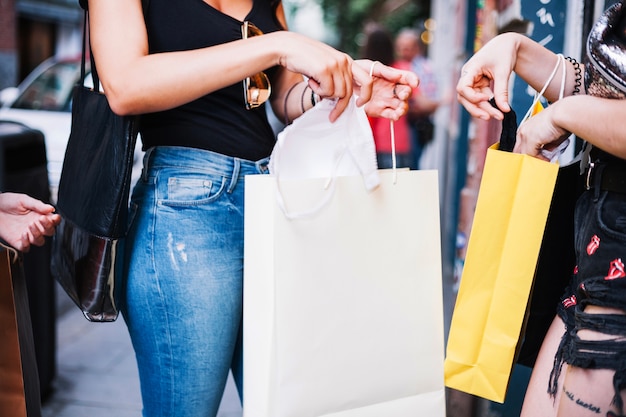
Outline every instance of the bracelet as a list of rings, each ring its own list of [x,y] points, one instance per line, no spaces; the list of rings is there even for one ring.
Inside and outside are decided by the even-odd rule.
[[[313,90],[312,88],[311,91],[311,103],[313,107],[319,102],[318,97]]]
[[[287,111],[287,104],[289,96],[293,90],[299,83],[297,83],[292,85],[286,94],[284,99],[283,106],[284,115],[285,121],[285,125],[286,125],[290,124]]]
[[[369,72],[369,76],[372,77],[373,75],[375,65],[379,63],[378,61],[373,61],[371,64],[371,66]]]
[[[574,67],[575,71],[575,86],[573,91],[573,95],[580,93],[581,82],[582,78],[582,73],[581,69],[580,64],[577,60],[573,58],[568,56],[569,57],[565,57],[565,59],[572,63]]]
[[[305,107],[304,101],[305,95],[307,88],[311,88],[307,85],[309,84],[305,84],[305,86],[302,92],[301,99],[301,106],[302,114],[304,114],[306,110]]]

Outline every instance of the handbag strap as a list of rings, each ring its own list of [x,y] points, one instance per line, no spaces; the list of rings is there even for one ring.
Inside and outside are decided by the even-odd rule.
[[[80,2],[81,5],[84,9],[83,34],[82,45],[81,68],[81,83],[84,87],[84,82],[86,74],[86,68],[85,64],[87,51],[87,29],[89,22],[89,16],[86,2]],[[100,87],[100,83],[90,42],[89,43],[89,53],[91,68],[91,74],[93,82],[93,87],[94,91],[99,91]],[[145,21],[150,3],[150,0],[142,0],[142,9]]]
[[[81,68],[81,79],[80,83],[84,86],[86,75],[86,64],[87,48],[89,48],[89,53],[91,69],[91,75],[93,82],[93,91],[99,91],[100,87],[100,83],[96,68],[95,62],[92,51],[90,41],[88,46],[87,37],[87,28],[89,24],[89,16],[88,9],[84,9],[84,13],[83,34],[82,45]]]

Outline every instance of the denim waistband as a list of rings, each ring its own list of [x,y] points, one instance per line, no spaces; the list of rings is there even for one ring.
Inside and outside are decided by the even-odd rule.
[[[221,174],[226,176],[230,176],[237,172],[239,175],[258,174],[263,174],[268,172],[269,157],[256,161],[251,161],[214,152],[195,148],[170,146],[159,146],[148,149],[144,156],[144,169],[143,176],[147,176],[146,167],[148,172],[154,168],[175,167],[197,169],[210,171]]]
[[[233,191],[239,179],[242,179],[245,175],[264,174],[269,172],[268,165],[269,161],[269,157],[256,161],[251,161],[214,152],[195,148],[184,147],[157,146],[148,149],[145,154],[142,175],[143,180],[146,182],[151,175],[151,171],[155,169],[168,168],[177,168],[183,170],[188,169],[209,172],[229,178],[231,183],[228,187],[228,193]]]

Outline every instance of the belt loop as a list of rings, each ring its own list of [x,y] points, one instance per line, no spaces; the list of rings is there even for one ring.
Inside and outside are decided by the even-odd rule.
[[[233,167],[230,185],[227,191],[228,193],[232,193],[237,183],[240,171],[241,165],[241,160],[238,158],[233,158]]]
[[[602,190],[602,177],[604,169],[606,165],[597,161],[594,163],[590,164],[590,172],[592,168],[594,171],[593,178],[591,179],[593,183],[591,186],[594,188],[594,202],[598,201],[600,194]],[[591,172],[587,173],[590,174]],[[588,181],[589,183],[589,178]]]
[[[269,171],[269,162],[270,158],[269,157],[256,161],[255,163],[257,171],[262,174],[267,174]]]
[[[591,162],[587,162],[587,169],[585,186],[586,190],[591,190],[592,186],[591,182],[592,172],[595,166],[595,163]]]
[[[141,173],[141,177],[143,181],[147,181],[149,168],[149,163],[150,157],[153,152],[153,151],[157,148],[153,146],[146,150],[143,157],[143,165]]]

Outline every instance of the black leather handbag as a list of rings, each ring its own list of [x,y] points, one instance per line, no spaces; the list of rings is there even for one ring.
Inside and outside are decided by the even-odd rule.
[[[99,91],[99,80],[91,53],[91,72],[94,84],[93,89],[84,86],[86,46],[86,27],[83,32],[83,49],[81,69],[81,81],[74,88],[73,94],[71,131],[65,155],[58,191],[57,211],[63,218],[52,241],[52,272],[62,287],[90,321],[113,321],[119,316],[114,297],[114,286],[116,279],[116,262],[121,253],[120,244],[127,230],[127,217],[134,151],[137,137],[137,117],[120,117],[113,113],[104,94]],[[85,11],[85,27],[89,17]]]

